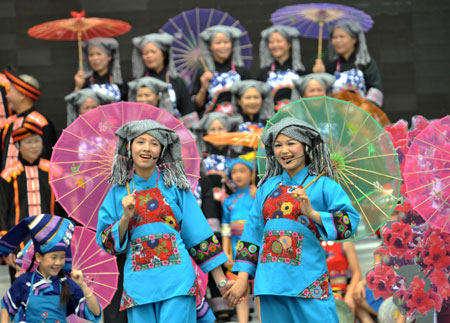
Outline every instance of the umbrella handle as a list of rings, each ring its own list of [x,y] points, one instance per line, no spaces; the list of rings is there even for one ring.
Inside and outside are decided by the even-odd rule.
[[[78,39],[78,46],[79,70],[82,71],[83,71],[83,64],[82,47],[82,33],[80,32],[77,33]]]
[[[202,66],[205,72],[209,72],[209,70],[204,59],[202,59],[204,58],[200,56],[199,59]]]
[[[322,58],[322,54],[321,56],[322,51],[322,47],[323,29],[324,24],[321,20],[321,22],[319,22],[319,30],[318,47],[318,54],[317,58],[320,59]]]
[[[305,190],[316,181],[325,174],[325,170],[323,171],[314,179],[303,188],[303,190]]]

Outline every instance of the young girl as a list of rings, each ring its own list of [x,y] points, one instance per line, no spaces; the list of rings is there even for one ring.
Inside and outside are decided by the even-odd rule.
[[[42,214],[24,219],[7,233],[0,241],[0,254],[5,256],[14,251],[24,239],[31,235],[35,252],[33,259],[39,264],[36,271],[23,273],[13,284],[2,300],[1,322],[6,323],[15,317],[16,322],[67,322],[66,317],[73,314],[90,321],[100,322],[101,314],[101,308],[98,301],[84,281],[82,271],[72,269],[71,278],[65,276],[64,271],[71,271],[71,257],[70,244],[74,229],[73,225],[69,220],[49,214]],[[28,269],[32,268],[34,260]]]
[[[275,25],[266,29],[261,32],[260,50],[260,70],[258,80],[265,82],[272,88],[272,92],[274,104],[277,111],[290,100],[293,86],[293,80],[298,79],[305,69],[301,60],[300,39],[300,35],[297,29],[293,27],[279,25]]]
[[[294,88],[291,97],[291,101],[297,100],[303,97],[304,98],[323,96],[330,94],[332,86],[336,78],[332,75],[327,73],[312,73],[298,79],[293,80]]]
[[[107,253],[116,254],[126,251],[122,304],[121,309],[127,309],[128,322],[196,322],[196,295],[198,287],[190,255],[204,272],[211,272],[218,287],[223,294],[231,284],[227,281],[220,265],[228,260],[217,238],[212,232],[193,195],[186,177],[181,157],[181,140],[176,132],[152,120],[130,121],[115,132],[119,138],[112,168],[110,182],[115,184],[106,197],[100,209],[97,230],[97,242]]]
[[[240,158],[236,158],[230,162],[228,166],[230,171],[231,178],[236,187],[236,192],[232,194],[224,200],[223,204],[222,221],[222,244],[225,252],[229,259],[224,266],[231,271],[234,260],[236,257],[236,246],[241,237],[247,216],[252,207],[256,190],[256,186],[252,185],[252,163]],[[249,314],[248,295],[241,303],[237,304],[236,309],[239,323],[248,322]],[[227,273],[227,278],[235,280],[235,275]]]
[[[94,90],[87,88],[68,94],[64,99],[67,103],[66,112],[67,110],[67,126],[69,126],[78,116],[88,112],[93,109],[101,105],[109,104],[115,101],[114,97],[110,96]]]
[[[329,284],[329,278],[324,251],[320,244],[320,239],[331,240],[340,240],[348,238],[354,233],[360,217],[353,207],[350,200],[341,187],[331,179],[326,177],[318,177],[324,170],[332,177],[333,172],[327,147],[319,133],[307,123],[293,118],[284,118],[264,132],[262,138],[265,148],[266,162],[266,171],[259,183],[254,205],[248,216],[242,237],[237,247],[237,253],[233,271],[239,272],[237,281],[226,295],[230,304],[236,304],[241,296],[247,291],[249,278],[255,277],[255,295],[260,297],[262,322],[338,322],[333,296]],[[304,189],[309,183],[313,183],[308,188]]]
[[[202,115],[209,112],[214,111],[231,114],[232,112],[230,88],[233,83],[250,78],[249,72],[243,63],[241,55],[240,40],[242,33],[238,28],[228,26],[218,25],[207,28],[200,33],[200,46],[202,50],[202,56],[206,64],[208,70],[204,70],[200,72],[194,82],[192,94],[195,95],[195,102],[198,112]]]
[[[134,102],[140,102],[149,104],[160,108],[167,111],[173,115],[178,118],[182,117],[179,111],[174,108],[170,100],[170,96],[169,89],[171,88],[171,84],[162,81],[153,77],[143,77],[127,83],[129,88],[128,96],[128,100]]]
[[[127,89],[122,78],[120,63],[119,46],[118,42],[113,38],[104,38],[98,37],[83,42],[83,62],[84,64],[83,71],[79,71],[74,75],[75,85],[74,92],[84,88],[88,88],[113,97],[116,102],[127,100]]]

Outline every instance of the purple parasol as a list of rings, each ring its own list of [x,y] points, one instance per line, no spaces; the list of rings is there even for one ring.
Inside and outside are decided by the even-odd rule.
[[[118,128],[129,121],[151,119],[175,131],[180,137],[181,142],[182,158],[185,165],[186,176],[194,191],[199,177],[200,167],[200,158],[194,139],[183,123],[166,111],[147,104],[130,102],[119,102],[113,104],[100,106],[78,117],[70,126],[63,130],[63,133],[53,148],[51,160],[50,184],[58,201],[70,216],[90,228],[96,230],[97,224],[98,211],[111,186],[108,182],[118,137],[113,134]]]
[[[247,68],[250,68],[252,57],[252,45],[249,38],[248,33],[238,21],[227,13],[211,8],[198,8],[187,11],[185,11],[170,19],[159,31],[171,34],[175,39],[172,45],[172,53],[177,72],[184,77],[189,85],[195,77],[199,64],[199,59],[201,55],[201,51],[198,45],[199,41],[199,34],[208,27],[219,25],[231,26],[240,29],[243,33],[240,40],[242,58]]]
[[[318,52],[320,58],[321,48],[321,42],[322,38],[328,39],[330,36],[327,30],[329,25],[333,24],[337,21],[342,20],[350,20],[359,22],[363,30],[368,31],[373,25],[373,19],[363,11],[350,7],[338,4],[320,3],[312,3],[310,4],[302,4],[283,7],[275,11],[271,16],[271,23],[276,24],[290,26],[297,28],[303,37],[319,39],[319,48]]]

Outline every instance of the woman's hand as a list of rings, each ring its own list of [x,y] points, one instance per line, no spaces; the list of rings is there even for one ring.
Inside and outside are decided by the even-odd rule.
[[[254,197],[255,199],[257,188],[255,185],[251,185],[250,188],[249,193],[253,199]]]
[[[320,225],[322,225],[322,222],[321,217],[319,212],[315,211],[312,207],[309,197],[304,189],[299,187],[294,190],[293,190],[292,194],[300,201],[301,207],[301,212],[306,216]]]
[[[356,308],[355,302],[353,298],[353,294],[352,296],[351,293],[346,293],[346,295],[344,297],[344,301],[352,312],[355,312],[355,308]]]
[[[123,217],[124,216],[126,220],[130,220],[134,215],[135,210],[136,206],[136,196],[135,194],[131,194],[126,196],[122,199],[122,203],[124,211]]]
[[[82,286],[84,284],[85,286],[85,284],[82,271],[73,269],[70,275],[72,280],[74,280],[77,285]]]
[[[234,263],[233,259],[231,255],[227,254],[228,260],[228,261],[223,264],[228,270],[231,270]]]
[[[353,294],[352,296],[355,302],[359,304],[361,303],[365,300],[366,296],[365,287],[365,280],[360,280],[356,285],[354,289]]]
[[[315,63],[312,69],[314,73],[325,73],[325,70],[326,72],[325,66],[322,60],[322,59],[319,58],[315,60]]]
[[[75,75],[74,78],[75,86],[75,90],[73,91],[77,91],[83,88],[84,85],[86,80],[84,71],[79,70]]]
[[[232,287],[227,291],[223,297],[223,298],[227,300],[228,306],[233,307],[241,301],[244,296],[248,293],[248,278],[243,278],[239,276],[238,277],[238,278]]]
[[[206,72],[204,72],[200,78],[201,86],[202,89],[207,90],[209,89],[209,86],[211,79],[212,81],[213,73],[209,71]]]

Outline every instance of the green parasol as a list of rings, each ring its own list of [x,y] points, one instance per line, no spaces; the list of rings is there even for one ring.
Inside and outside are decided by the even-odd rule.
[[[328,145],[335,173],[334,180],[342,186],[350,198],[355,208],[361,216],[361,220],[357,230],[352,239],[359,240],[376,232],[388,219],[399,201],[401,176],[397,154],[387,133],[380,124],[367,113],[351,103],[327,97],[317,97],[298,100],[286,105],[281,109],[268,121],[265,129],[269,128],[285,117],[292,117],[309,123],[318,130]],[[259,177],[264,174],[266,161],[264,149],[261,143],[257,152]]]

